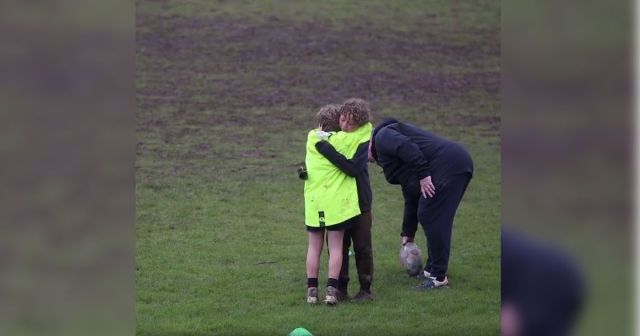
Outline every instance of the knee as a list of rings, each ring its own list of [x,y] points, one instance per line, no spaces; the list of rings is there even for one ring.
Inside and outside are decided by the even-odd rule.
[[[428,215],[429,217],[429,211],[425,208],[427,207],[420,207],[417,213],[419,221],[422,226],[425,226],[429,221]]]

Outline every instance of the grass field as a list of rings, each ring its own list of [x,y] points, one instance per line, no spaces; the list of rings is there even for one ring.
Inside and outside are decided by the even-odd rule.
[[[299,325],[317,335],[497,335],[499,331],[500,275],[500,97],[500,3],[493,1],[452,2],[366,1],[220,1],[137,1],[136,81],[137,96],[136,223],[136,291],[137,335],[285,335]],[[424,293],[411,290],[419,281],[405,276],[397,262],[403,202],[399,188],[386,183],[378,165],[369,166],[374,197],[373,226],[376,301],[366,304],[347,303],[334,307],[306,305],[305,257],[307,240],[303,224],[303,185],[295,173],[296,164],[304,159],[304,142],[318,107],[352,97],[367,98],[377,116],[393,116],[429,129],[466,145],[474,158],[475,174],[455,219],[449,275],[451,288]],[[326,282],[326,254],[322,254],[321,285]],[[418,241],[424,251],[424,237],[420,228]],[[357,292],[357,281],[351,281],[351,293]]]

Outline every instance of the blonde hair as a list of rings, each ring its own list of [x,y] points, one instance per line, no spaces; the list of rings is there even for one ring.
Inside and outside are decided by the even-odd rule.
[[[334,104],[329,104],[320,108],[316,115],[317,122],[320,126],[323,131],[328,131],[328,132],[340,130],[339,122],[340,112],[340,105]]]
[[[365,100],[358,98],[351,98],[346,100],[340,108],[340,115],[344,115],[354,124],[358,127],[363,125],[370,121],[370,108],[369,104]]]

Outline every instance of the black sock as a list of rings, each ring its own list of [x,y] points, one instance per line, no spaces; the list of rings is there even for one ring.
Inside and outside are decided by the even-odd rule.
[[[308,288],[314,287],[318,287],[318,278],[307,278],[307,282]]]
[[[435,278],[437,279],[436,280],[440,282],[444,281],[445,277],[446,276],[439,276]]]
[[[334,278],[328,278],[327,286],[331,286],[335,288],[339,287],[338,286],[338,280]]]

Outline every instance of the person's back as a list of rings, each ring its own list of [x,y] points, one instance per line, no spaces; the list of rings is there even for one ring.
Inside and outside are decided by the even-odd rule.
[[[320,226],[336,224],[360,214],[358,195],[355,178],[348,176],[335,166],[318,151],[315,144],[322,139],[318,136],[320,130],[316,129],[308,132],[305,162],[308,176],[305,182],[305,221],[307,225],[315,225],[316,220]],[[356,132],[332,132],[327,135],[327,140],[339,153],[352,158],[361,142],[368,140],[371,130],[371,125],[363,127]]]
[[[433,133],[410,124],[399,122],[393,119],[388,119],[375,129],[373,137],[385,139],[378,142],[377,146],[383,146],[381,153],[397,153],[401,156],[406,152],[410,152],[406,142],[415,144],[423,156],[406,160],[409,162],[417,162],[413,167],[401,163],[394,157],[380,156],[377,161],[384,171],[388,181],[394,184],[405,184],[407,180],[416,175],[420,166],[425,167],[420,162],[427,162],[430,170],[430,174],[434,180],[438,181],[445,177],[463,173],[473,173],[473,164],[471,158],[466,150],[462,145],[439,136]]]

